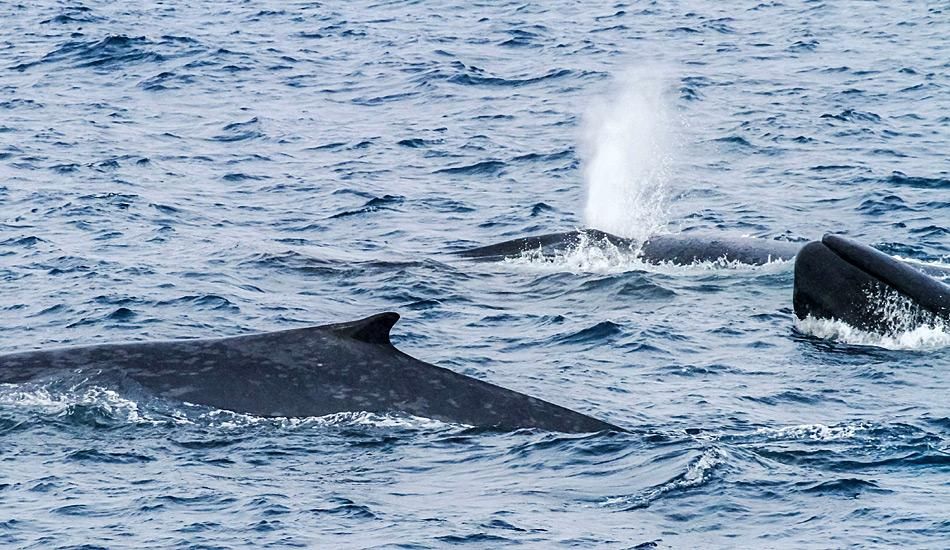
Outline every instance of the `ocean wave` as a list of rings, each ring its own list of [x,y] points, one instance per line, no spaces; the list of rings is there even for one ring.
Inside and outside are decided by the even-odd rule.
[[[627,511],[637,510],[647,508],[656,502],[671,495],[676,494],[705,486],[715,479],[716,471],[724,464],[728,462],[728,454],[723,450],[711,447],[701,451],[698,456],[689,461],[686,465],[684,470],[663,482],[645,489],[634,495],[616,496],[605,499],[604,506],[612,508],[617,508]]]
[[[492,76],[484,76],[477,74],[466,73],[453,75],[445,79],[450,83],[469,86],[510,87],[521,87],[552,80],[560,79],[574,74],[574,72],[568,69],[554,69],[541,76],[518,78],[507,78]]]
[[[441,169],[433,172],[437,174],[482,175],[500,176],[504,172],[508,165],[502,161],[492,160],[490,161],[482,161],[469,165]]]
[[[403,203],[405,197],[393,195],[385,195],[381,197],[374,197],[367,201],[359,208],[351,210],[346,210],[332,215],[327,219],[338,219],[382,211],[395,211],[395,207]]]
[[[146,63],[160,63],[168,58],[157,51],[154,42],[143,36],[109,35],[102,39],[90,41],[79,40],[69,41],[43,56],[40,60],[18,64],[11,69],[24,71],[41,65],[63,63],[75,68],[96,68],[100,70],[109,70],[128,65],[136,65]]]
[[[624,332],[622,325],[608,321],[604,321],[592,326],[578,331],[554,338],[558,343],[567,344],[604,343],[612,340],[617,337],[622,336]]]
[[[212,140],[227,143],[258,139],[265,137],[265,133],[263,131],[261,122],[258,117],[254,117],[246,121],[230,123],[224,126],[221,133],[211,138]]]

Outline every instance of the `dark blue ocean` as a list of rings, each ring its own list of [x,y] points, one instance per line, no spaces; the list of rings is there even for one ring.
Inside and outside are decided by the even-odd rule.
[[[576,409],[630,429],[630,434],[496,433],[400,415],[343,414],[310,419],[266,419],[124,393],[78,378],[0,386],[0,546],[20,548],[415,548],[520,546],[531,548],[946,548],[950,542],[950,333],[935,329],[879,338],[836,323],[798,322],[791,308],[792,264],[649,266],[628,255],[583,248],[558,258],[470,264],[452,252],[521,236],[590,226],[632,237],[683,231],[719,232],[804,242],[837,231],[911,261],[950,266],[950,7],[946,3],[837,1],[632,3],[391,1],[313,2],[0,1],[0,353],[101,342],[225,336],[349,320],[391,309],[403,315],[392,334],[397,347],[420,359]]]

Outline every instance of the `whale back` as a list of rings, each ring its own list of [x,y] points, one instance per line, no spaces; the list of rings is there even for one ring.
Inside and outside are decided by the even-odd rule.
[[[665,262],[680,265],[687,265],[699,262],[713,262],[720,261],[753,265],[763,265],[770,262],[791,260],[803,245],[791,242],[740,236],[687,233],[659,235],[652,237],[645,242],[641,249],[641,258],[652,263],[661,263]]]
[[[551,403],[415,359],[390,344],[389,332],[399,316],[394,313],[384,313],[353,322],[218,339],[96,345],[0,356],[0,382],[21,382],[61,372],[109,373],[129,379],[149,391],[166,398],[261,416],[296,417],[320,416],[341,412],[405,413],[438,420],[500,430],[531,428],[567,432],[590,432],[621,429],[591,417]]]
[[[612,246],[631,253],[637,252],[642,260],[651,263],[670,263],[678,265],[689,265],[694,263],[723,261],[755,265],[762,265],[772,261],[787,260],[793,258],[801,247],[799,243],[747,237],[698,233],[657,235],[650,238],[639,246],[636,241],[593,229],[584,229],[519,238],[458,252],[459,256],[480,261],[498,261],[517,257],[527,254],[539,254],[543,257],[553,257],[566,254],[582,245],[593,246]]]
[[[634,241],[594,229],[585,229],[539,235],[513,239],[489,245],[468,249],[458,252],[459,256],[478,261],[499,261],[518,257],[527,254],[539,254],[544,257],[551,257],[565,254],[585,243],[600,245],[608,244],[613,246],[628,248],[635,244]]]

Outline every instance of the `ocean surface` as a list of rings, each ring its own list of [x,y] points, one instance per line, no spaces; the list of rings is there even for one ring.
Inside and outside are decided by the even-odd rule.
[[[419,359],[549,400],[631,429],[627,434],[498,433],[399,415],[344,414],[309,419],[266,419],[123,393],[74,378],[0,387],[0,546],[20,548],[412,548],[521,546],[531,548],[946,548],[950,539],[950,333],[935,328],[883,338],[831,323],[797,322],[791,308],[792,264],[647,266],[632,255],[582,248],[558,258],[471,264],[452,252],[521,236],[590,226],[639,239],[657,232],[704,231],[805,242],[836,231],[908,260],[950,266],[950,6],[943,2],[460,2],[131,2],[2,0],[0,9],[0,353],[101,342],[226,336],[349,320],[391,309],[403,315],[393,332],[395,345]]]

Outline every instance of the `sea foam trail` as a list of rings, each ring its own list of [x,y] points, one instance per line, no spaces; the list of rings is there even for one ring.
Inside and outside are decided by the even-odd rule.
[[[587,198],[584,214],[586,224],[590,227],[642,241],[661,230],[668,223],[668,182],[670,178],[674,134],[670,107],[664,93],[664,83],[658,71],[629,71],[618,80],[613,91],[592,103],[585,114],[581,142]]]

